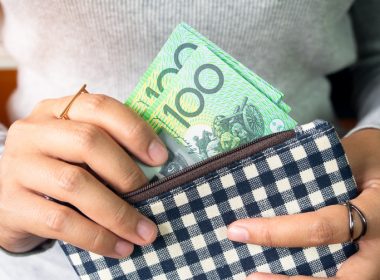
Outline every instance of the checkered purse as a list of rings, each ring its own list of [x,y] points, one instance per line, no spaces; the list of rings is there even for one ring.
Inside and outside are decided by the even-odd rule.
[[[308,124],[299,126],[293,131],[282,132],[262,138],[228,153],[211,158],[184,171],[129,194],[123,197],[156,223],[159,229],[159,235],[153,244],[141,247],[137,246],[130,257],[119,260],[101,256],[82,250],[64,242],[59,242],[81,279],[244,279],[249,274],[256,271],[278,273],[289,275],[334,276],[341,263],[358,250],[354,243],[348,243],[306,248],[274,248],[233,242],[227,239],[227,225],[238,219],[250,217],[269,217],[316,210],[327,205],[336,204],[354,198],[357,194],[356,185],[343,149],[335,130],[329,123],[322,121],[315,121]]]

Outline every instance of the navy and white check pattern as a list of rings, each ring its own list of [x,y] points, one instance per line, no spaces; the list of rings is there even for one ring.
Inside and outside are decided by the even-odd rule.
[[[340,203],[356,196],[356,185],[340,142],[334,130],[327,122],[316,121],[296,128],[296,137],[276,146],[225,167],[185,185],[179,186],[171,191],[139,203],[135,204],[139,211],[151,218],[159,227],[159,236],[152,245],[142,247],[136,246],[132,255],[122,260],[107,258],[79,249],[64,242],[59,242],[81,279],[243,279],[253,271],[278,273],[293,275],[334,276],[341,263],[357,250],[356,245],[349,243],[307,248],[273,248],[233,242],[227,239],[227,225],[238,219],[250,217],[268,217],[310,211],[329,205]]]

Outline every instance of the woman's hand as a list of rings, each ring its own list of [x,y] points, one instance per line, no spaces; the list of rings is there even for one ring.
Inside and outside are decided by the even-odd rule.
[[[359,240],[359,251],[343,263],[334,279],[355,280],[366,280],[379,279],[380,271],[379,261],[380,257],[380,130],[374,129],[362,129],[341,140],[358,184],[359,196],[350,201],[363,212],[367,219],[368,227],[367,234]],[[341,243],[350,240],[347,207],[340,205],[332,205],[313,212],[269,218],[256,218],[239,220],[229,225],[228,236],[231,240],[268,246],[279,247],[300,247],[315,246],[327,244]],[[253,273],[247,279],[264,280],[300,280],[317,279],[312,277],[298,276],[293,277],[260,273]],[[355,224],[354,237],[359,236],[361,229],[361,221],[355,216]]]
[[[120,102],[104,95],[83,93],[75,101],[68,114],[70,120],[56,119],[73,96],[42,101],[27,118],[17,121],[10,127],[0,165],[1,176],[0,187],[0,246],[11,252],[25,252],[35,247],[47,238],[64,240],[78,247],[106,256],[117,258],[126,257],[133,251],[133,244],[143,245],[151,243],[157,236],[157,226],[120,198],[102,182],[107,182],[118,192],[129,192],[143,185],[147,180],[125,149],[148,165],[159,165],[167,161],[167,150],[148,124]],[[84,216],[70,208],[46,199],[45,195],[72,205],[81,211]],[[90,168],[81,168],[85,163]]]

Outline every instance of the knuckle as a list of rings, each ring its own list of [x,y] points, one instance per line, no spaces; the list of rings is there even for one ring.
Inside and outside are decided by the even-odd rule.
[[[126,226],[129,228],[133,227],[132,226],[131,224],[132,218],[132,214],[128,209],[127,205],[125,203],[121,203],[116,212],[114,216],[114,224],[115,228],[123,226],[123,227]]]
[[[15,175],[13,171],[16,166],[18,155],[14,153],[10,153],[8,149],[5,149],[3,153],[1,158],[0,165],[1,174],[0,181],[1,183],[0,188],[7,185],[6,181],[5,180],[10,178],[14,175]]]
[[[103,245],[108,243],[106,242],[107,238],[107,230],[103,228],[99,227],[94,233],[94,234],[90,240],[89,241],[89,250],[92,252],[97,252],[104,251],[101,249],[105,246]]]
[[[35,121],[30,117],[26,118],[17,120],[9,127],[5,141],[5,147],[6,147],[5,151],[13,155],[19,154],[23,156],[26,154],[21,151],[26,148],[30,149],[33,148],[35,149],[34,145],[29,145],[37,140],[30,136],[40,133],[41,124]]]
[[[309,234],[310,238],[310,243],[314,245],[318,245],[327,244],[331,242],[333,240],[334,236],[334,230],[332,226],[329,221],[323,218],[318,220],[311,225]]]
[[[91,98],[89,98],[87,103],[86,104],[89,108],[90,111],[93,112],[99,111],[101,109],[106,105],[110,98],[107,96],[103,94],[91,94]]]
[[[10,211],[14,208],[15,201],[14,200],[14,196],[19,194],[20,193],[20,189],[15,187],[15,182],[14,175],[10,176],[9,174],[5,177],[4,174],[0,180],[0,212],[5,212],[3,213]]]
[[[15,199],[11,197],[14,196],[15,190],[19,196],[20,192],[19,189],[14,187],[14,185],[12,181],[5,178],[4,177],[6,176],[2,176],[0,180],[0,216],[4,216],[9,215],[11,214],[13,209],[14,209]],[[0,224],[0,229],[1,227],[1,222]]]
[[[147,182],[147,180],[145,176],[142,171],[138,168],[133,168],[131,167],[128,172],[123,173],[123,174],[120,179],[121,184],[123,192],[124,191],[130,191],[142,186],[143,184]]]
[[[84,172],[80,168],[76,167],[68,166],[70,167],[64,168],[62,169],[58,177],[58,185],[63,189],[68,192],[73,192],[78,191],[79,188],[81,184],[82,180],[85,175]]]
[[[19,119],[12,123],[8,130],[8,136],[13,136],[18,135],[21,131],[25,131],[28,125],[27,121],[24,119]]]
[[[268,227],[264,226],[262,229],[261,235],[263,239],[263,244],[265,244],[265,246],[273,247],[276,246],[276,245],[273,238],[272,233]]]
[[[93,125],[87,124],[82,124],[81,126],[76,129],[74,133],[75,133],[77,140],[77,144],[78,142],[80,146],[87,151],[92,148],[95,144],[99,136],[99,129]]]
[[[139,137],[142,136],[147,136],[149,131],[149,127],[146,122],[143,121],[139,119],[137,119],[134,121],[129,123],[128,127],[126,128],[127,130],[126,134],[130,137],[142,139],[146,139],[146,137]]]
[[[54,232],[63,232],[63,231],[65,227],[66,220],[69,218],[70,214],[69,210],[65,208],[58,208],[60,209],[51,210],[47,215],[46,220],[45,218],[46,225],[48,229]]]

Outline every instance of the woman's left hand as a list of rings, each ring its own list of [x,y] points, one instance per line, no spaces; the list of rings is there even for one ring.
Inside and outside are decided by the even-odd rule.
[[[334,279],[355,280],[374,280],[380,278],[380,267],[379,263],[380,257],[380,129],[362,129],[341,140],[358,186],[359,196],[350,201],[364,213],[369,227],[366,235],[359,240],[359,251],[343,263]],[[313,212],[268,218],[253,218],[238,220],[228,226],[228,238],[234,241],[274,247],[306,247],[347,242],[350,238],[347,208],[341,205],[331,205]],[[288,276],[263,273],[253,273],[246,278],[252,280],[310,280],[318,278],[302,276]],[[357,216],[355,219],[354,238],[361,234],[361,222]]]

